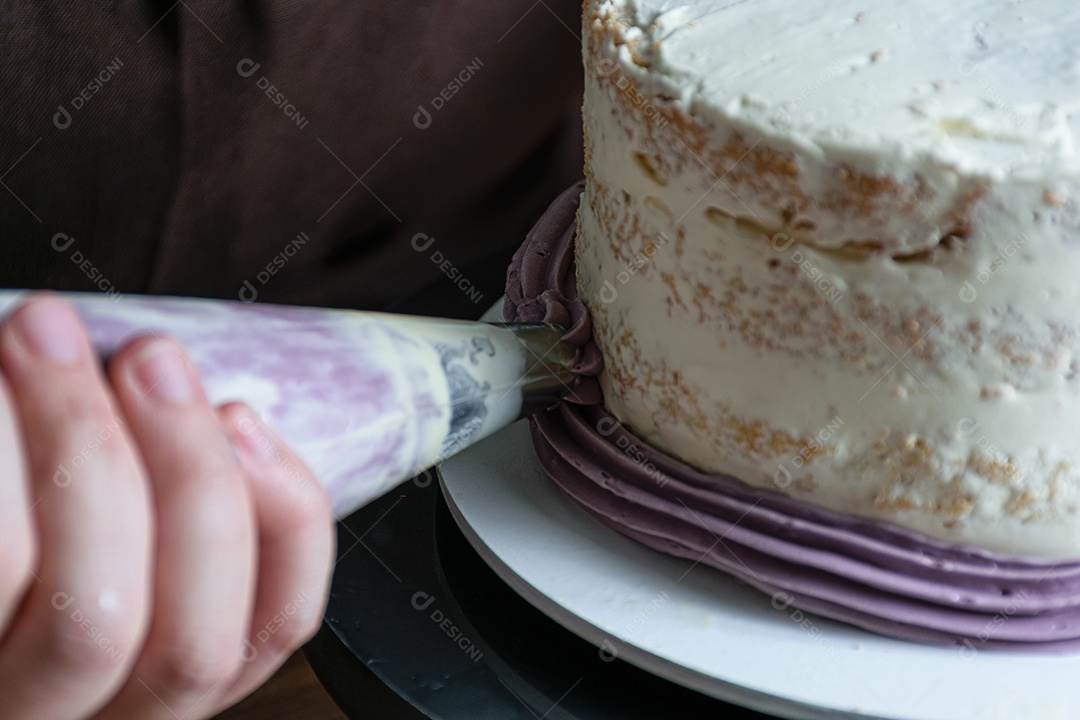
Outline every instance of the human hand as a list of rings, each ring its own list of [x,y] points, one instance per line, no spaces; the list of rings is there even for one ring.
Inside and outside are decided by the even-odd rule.
[[[173,341],[145,336],[126,345],[111,360],[106,378],[74,312],[59,297],[34,296],[0,325],[0,720],[38,719],[207,718],[239,700],[264,682],[289,654],[316,631],[322,615],[333,551],[333,523],[326,495],[304,464],[241,403],[212,408],[182,348]]]

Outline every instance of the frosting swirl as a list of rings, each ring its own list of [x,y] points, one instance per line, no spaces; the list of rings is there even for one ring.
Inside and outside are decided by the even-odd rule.
[[[603,400],[597,380],[603,366],[601,354],[592,340],[592,326],[588,311],[576,293],[573,269],[573,241],[576,227],[575,218],[584,182],[579,182],[562,193],[541,217],[514,256],[507,273],[506,300],[503,318],[508,322],[545,322],[568,328],[564,340],[580,348],[571,368],[577,378],[574,388],[565,399],[574,404],[597,404]]]
[[[583,374],[573,400],[531,418],[536,455],[551,478],[576,502],[604,524],[655,549],[716,567],[771,595],[774,609],[799,608],[897,638],[960,646],[961,651],[1004,650],[1080,651],[1080,562],[1058,563],[1008,557],[978,549],[951,545],[896,526],[842,515],[770,490],[752,488],[734,477],[703,473],[647,445],[603,409],[596,376],[602,369],[601,357],[591,341],[588,313],[576,294],[573,267],[574,222],[581,189],[580,183],[563,193],[538,222],[516,254],[508,275],[505,317],[509,321],[546,321],[572,328],[565,337],[582,348],[575,369]]]

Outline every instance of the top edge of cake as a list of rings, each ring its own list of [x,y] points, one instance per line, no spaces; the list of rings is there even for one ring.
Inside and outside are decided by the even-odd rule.
[[[703,0],[679,3],[668,0],[607,0],[594,4],[596,29],[614,35],[623,62],[652,93],[678,102],[705,123],[715,118],[793,143],[810,153],[847,154],[851,163],[880,165],[931,162],[961,173],[996,179],[1072,178],[1080,173],[1073,137],[1080,131],[1080,54],[1080,15],[1054,0],[1003,3],[986,0],[960,0],[951,3],[911,0],[882,5],[843,0],[827,3],[793,3],[776,0]]]

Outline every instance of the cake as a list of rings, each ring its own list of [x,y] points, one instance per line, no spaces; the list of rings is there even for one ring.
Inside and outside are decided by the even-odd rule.
[[[830,3],[586,0],[584,18],[586,180],[557,201],[516,257],[508,278],[508,319],[567,322],[583,337],[583,361],[598,377],[582,381],[576,400],[533,421],[538,454],[552,478],[599,520],[654,547],[722,568],[793,605],[902,637],[983,647],[1080,648],[1080,401],[1076,354],[1080,303],[1080,218],[1074,198],[1080,163],[1072,148],[1080,99],[1080,60],[1073,49],[1080,18],[1059,3],[911,2],[878,7],[842,0]]]
[[[1058,3],[953,2],[906,2],[874,10],[860,2],[589,2],[585,26],[587,164],[577,257],[580,294],[589,309],[607,369],[601,380],[607,407],[642,439],[700,469],[735,475],[751,485],[777,488],[826,508],[898,524],[940,539],[1008,553],[1059,559],[1080,557],[1080,392],[1075,354],[1080,323],[1080,217],[1071,198],[1080,168],[1072,143],[1080,97],[1080,66],[1069,27],[1080,30],[1076,15]]]

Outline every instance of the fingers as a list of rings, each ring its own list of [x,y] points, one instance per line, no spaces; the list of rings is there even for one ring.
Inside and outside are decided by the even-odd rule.
[[[249,491],[234,452],[186,354],[175,342],[147,337],[122,349],[109,366],[115,392],[133,429],[150,475],[156,513],[156,548],[152,619],[146,644],[127,684],[99,717],[103,718],[144,718],[207,717],[242,670],[241,654],[250,628],[255,582],[256,531]]]
[[[40,553],[30,585],[0,647],[0,718],[50,717],[59,719],[80,717],[109,698],[126,676],[145,631],[148,607],[149,505],[143,471],[123,417],[114,404],[90,346],[74,313],[58,297],[36,295],[0,326],[0,368],[8,380],[23,432],[19,434],[27,455],[28,495]],[[5,490],[17,503],[19,491]],[[12,532],[21,532],[16,519]]]
[[[0,642],[6,634],[20,601],[33,581],[37,562],[37,542],[28,493],[21,427],[16,406],[6,379],[0,374]]]
[[[291,653],[316,632],[322,617],[334,553],[334,522],[326,493],[300,459],[244,405],[233,403],[223,407],[218,413],[239,455],[242,469],[251,488],[257,519],[259,542],[258,583],[252,625],[245,651],[246,666],[229,691],[226,701],[230,704],[246,696],[265,681]]]
[[[110,366],[111,390],[74,313],[59,298],[35,297],[0,327],[0,699],[0,718],[84,718],[101,708],[98,718],[203,718],[249,693],[317,629],[324,604],[333,553],[333,523],[326,495],[301,461],[243,405],[212,409],[184,352],[172,341],[145,338],[120,351]]]

